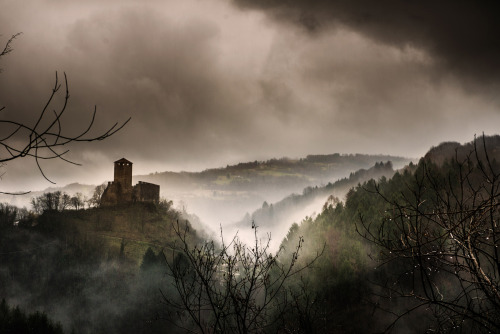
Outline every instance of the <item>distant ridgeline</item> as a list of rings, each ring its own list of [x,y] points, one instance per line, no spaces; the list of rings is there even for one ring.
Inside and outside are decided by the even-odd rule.
[[[155,184],[139,181],[139,183],[132,187],[132,167],[133,163],[123,158],[114,162],[114,181],[108,183],[107,187],[103,193],[101,199],[101,206],[112,206],[126,204],[136,202],[152,202],[159,203],[160,186]]]
[[[336,153],[327,155],[309,155],[305,158],[297,159],[284,158],[262,161],[244,162],[222,168],[215,168],[207,169],[201,172],[162,172],[139,176],[143,180],[169,187],[169,190],[178,189],[185,190],[197,189],[243,191],[252,191],[261,192],[265,190],[278,191],[284,196],[308,186],[324,184],[347,176],[354,171],[371,168],[375,163],[383,161],[391,161],[397,170],[410,163],[413,159],[387,155],[345,154]]]
[[[473,151],[476,145],[478,149],[474,151],[478,156],[478,158],[485,159],[485,149],[487,152],[490,160],[500,161],[500,135],[494,135],[492,136],[485,136],[480,138],[476,141],[474,141],[463,144],[456,142],[444,142],[432,148],[425,154],[424,159],[431,161],[441,167],[446,162],[455,159],[462,161],[468,157]]]

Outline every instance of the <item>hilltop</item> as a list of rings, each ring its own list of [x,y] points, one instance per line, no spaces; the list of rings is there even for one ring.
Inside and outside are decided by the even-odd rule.
[[[438,165],[442,165],[447,160],[451,160],[457,158],[460,160],[464,160],[469,155],[473,152],[482,158],[484,156],[484,152],[483,148],[485,148],[490,160],[500,160],[500,135],[494,135],[492,136],[486,136],[478,138],[477,140],[461,144],[457,142],[445,142],[433,147],[425,154],[424,158]],[[479,149],[476,151],[474,150],[475,146]]]
[[[296,159],[284,158],[262,161],[244,162],[220,168],[207,169],[201,172],[161,172],[135,176],[139,180],[160,184],[162,187],[192,189],[198,188],[225,191],[251,191],[276,190],[287,193],[299,190],[310,185],[325,184],[347,176],[353,171],[369,168],[379,161],[390,161],[397,169],[409,163],[411,159],[396,156],[384,155],[350,154],[335,153],[327,155],[309,155],[304,158]]]
[[[65,247],[73,251],[94,252],[101,258],[126,260],[135,267],[139,265],[143,256],[148,248],[158,251],[165,248],[175,240],[175,234],[172,227],[178,221],[189,226],[189,233],[193,240],[198,240],[200,233],[186,220],[186,216],[180,212],[171,208],[171,202],[162,201],[158,204],[148,203],[136,203],[124,206],[120,206],[74,210],[55,211],[55,210],[43,212],[40,216],[31,217],[20,224],[26,230],[39,233],[48,237],[56,239],[65,243]]]

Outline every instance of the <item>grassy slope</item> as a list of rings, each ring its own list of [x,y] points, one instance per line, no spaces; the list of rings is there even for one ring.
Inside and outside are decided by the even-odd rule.
[[[175,239],[173,225],[180,217],[179,213],[169,208],[148,204],[137,203],[129,206],[46,213],[38,218],[36,228],[40,231],[53,234],[63,241],[71,245],[85,249],[89,248],[97,251],[101,257],[126,259],[132,263],[139,265],[148,247],[152,248],[155,252],[167,248]],[[190,228],[191,238],[196,239],[196,231]]]

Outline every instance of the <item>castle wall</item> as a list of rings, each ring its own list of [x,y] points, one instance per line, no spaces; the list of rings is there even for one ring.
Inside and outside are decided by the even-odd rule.
[[[118,199],[116,185],[112,183],[114,182],[109,182],[101,197],[101,206],[112,206],[117,204],[118,203]]]
[[[109,182],[107,187],[103,193],[101,199],[101,206],[112,206],[120,204],[124,204],[132,202],[133,198],[133,188],[126,188],[122,187],[121,183],[115,182]]]
[[[155,203],[159,202],[160,186],[155,184],[139,181],[139,183],[138,184],[134,186],[134,199],[139,202],[155,202]]]

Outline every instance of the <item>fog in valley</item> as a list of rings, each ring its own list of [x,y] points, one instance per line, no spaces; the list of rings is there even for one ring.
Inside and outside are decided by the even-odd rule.
[[[252,242],[253,234],[251,229],[252,221],[259,226],[261,235],[265,240],[270,234],[272,241],[272,250],[276,251],[292,223],[298,223],[306,217],[311,217],[320,213],[329,196],[333,196],[342,201],[349,189],[372,178],[391,177],[394,172],[412,160],[406,158],[377,155],[373,156],[332,154],[292,160],[287,158],[275,159],[263,162],[253,162],[207,170],[200,172],[181,173],[167,172],[133,176],[133,183],[144,181],[160,185],[160,194],[162,198],[172,201],[175,208],[189,216],[197,228],[216,238],[220,237],[221,228],[226,239],[232,239],[236,234],[246,242]],[[47,192],[61,191],[72,196],[79,193],[89,200],[92,196],[96,185],[84,185],[73,183],[63,187],[49,187],[44,190],[23,195],[0,195],[0,201],[20,207],[32,208],[31,199]],[[371,172],[359,177],[351,177],[353,173],[370,169],[385,161],[391,161],[393,167],[379,172]],[[263,216],[258,215],[265,206],[274,205],[276,212],[271,219],[268,213]],[[326,160],[323,164],[313,161],[316,157]],[[304,166],[294,167],[302,162]],[[302,171],[302,175],[297,174],[298,169]],[[326,169],[318,172],[317,168]],[[297,200],[302,197],[308,200]]]

